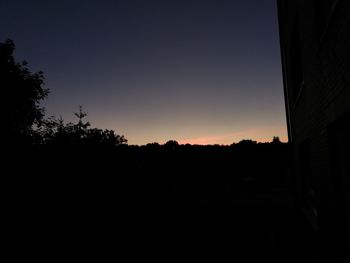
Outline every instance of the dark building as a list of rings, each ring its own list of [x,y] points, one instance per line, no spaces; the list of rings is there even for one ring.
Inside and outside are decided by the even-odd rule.
[[[314,262],[350,262],[349,252],[350,248],[350,0],[278,0],[278,7],[283,74],[289,138],[293,149],[293,175],[291,179],[301,217],[310,242],[306,244],[313,255],[311,257]]]

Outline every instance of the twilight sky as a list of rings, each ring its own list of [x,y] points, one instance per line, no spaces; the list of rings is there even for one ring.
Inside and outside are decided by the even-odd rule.
[[[124,134],[131,144],[162,143],[172,138],[182,143],[209,144],[230,144],[246,138],[261,141],[270,141],[273,136],[279,136],[283,141],[287,141],[279,47],[276,2],[272,0],[94,0],[0,0],[0,41],[10,38],[14,40],[17,47],[15,55],[17,60],[27,60],[32,71],[43,70],[46,78],[46,86],[52,91],[44,104],[48,115],[62,116],[66,121],[74,121],[73,114],[81,104],[88,113],[88,118],[94,127],[113,129],[119,134]]]

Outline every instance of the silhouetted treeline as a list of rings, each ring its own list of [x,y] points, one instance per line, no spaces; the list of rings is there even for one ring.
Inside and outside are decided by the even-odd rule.
[[[81,107],[75,115],[77,119],[76,123],[65,123],[63,119],[54,117],[44,118],[44,108],[40,106],[40,102],[48,96],[49,90],[44,87],[44,77],[42,72],[32,74],[29,70],[26,62],[20,63],[15,62],[13,55],[15,48],[13,41],[8,40],[0,45],[0,81],[6,96],[13,99],[13,105],[5,109],[4,143],[9,163],[14,162],[8,174],[19,174],[27,184],[41,185],[45,182],[56,182],[50,186],[57,189],[61,186],[74,188],[78,184],[97,185],[101,183],[105,188],[112,187],[122,187],[121,190],[134,189],[135,186],[156,189],[168,189],[190,187],[214,187],[229,188],[238,185],[250,185],[281,184],[285,183],[287,173],[288,145],[280,142],[278,137],[274,137],[271,143],[258,143],[248,139],[229,146],[211,145],[204,146],[198,145],[180,145],[176,140],[170,140],[164,144],[152,143],[142,146],[128,145],[125,137],[117,134],[112,130],[93,128],[86,119],[87,115]]]
[[[193,177],[193,184],[202,184],[213,185],[218,184],[223,186],[232,182],[251,183],[249,184],[262,183],[284,183],[287,165],[288,147],[286,143],[277,142],[269,143],[247,143],[243,141],[239,143],[228,146],[212,145],[178,145],[172,141],[163,145],[153,143],[143,146],[129,146],[123,149],[134,163],[138,169],[150,175],[168,176],[172,176],[180,181],[186,181],[188,184]]]
[[[49,89],[44,86],[44,76],[42,72],[31,73],[27,66],[27,62],[17,63],[14,58],[15,45],[10,39],[0,44],[0,81],[5,97],[11,99],[11,104],[4,109],[4,129],[3,138],[5,149],[15,155],[15,160],[29,163],[37,167],[54,166],[54,162],[61,162],[63,167],[58,167],[54,170],[42,169],[47,173],[58,171],[68,164],[72,167],[78,167],[73,175],[91,173],[96,170],[94,176],[103,176],[96,171],[110,169],[124,176],[128,174],[145,174],[164,177],[168,176],[187,181],[193,180],[193,184],[199,183],[212,185],[217,184],[224,185],[236,181],[255,183],[259,182],[280,183],[284,180],[287,150],[288,146],[280,142],[278,137],[274,137],[271,143],[260,143],[250,140],[244,140],[230,146],[218,146],[180,145],[176,140],[170,140],[163,145],[156,143],[151,143],[144,146],[127,146],[127,139],[123,136],[117,134],[112,130],[95,128],[91,128],[90,122],[86,120],[87,115],[81,107],[75,115],[77,119],[76,123],[65,123],[63,119],[54,117],[46,118],[44,109],[39,103],[49,95]],[[61,175],[68,175],[71,171],[62,169]],[[31,161],[34,157],[38,161]],[[104,164],[107,159],[109,164]]]
[[[248,139],[228,146],[214,145],[182,145],[172,139],[164,144],[152,143],[142,146],[128,145],[125,137],[107,129],[92,128],[89,122],[85,120],[87,115],[81,107],[75,115],[77,119],[76,123],[67,123],[61,118],[45,118],[44,109],[39,103],[48,96],[49,91],[44,85],[43,73],[30,73],[26,62],[20,63],[15,62],[13,55],[15,47],[13,41],[9,40],[0,44],[0,82],[5,98],[10,100],[12,104],[4,108],[3,129],[4,178],[10,181],[6,186],[9,192],[7,198],[11,208],[11,221],[15,226],[11,237],[16,243],[18,238],[27,245],[28,250],[24,253],[30,253],[39,247],[41,251],[53,251],[63,245],[86,250],[106,249],[113,244],[108,238],[113,238],[123,242],[117,246],[124,253],[156,253],[168,248],[169,237],[173,238],[185,215],[172,207],[175,201],[180,207],[190,201],[180,196],[186,191],[197,193],[193,189],[218,189],[221,193],[233,192],[240,187],[247,187],[279,185],[286,183],[288,170],[289,148],[288,144],[279,142],[278,137],[274,137],[271,143],[258,143]]]

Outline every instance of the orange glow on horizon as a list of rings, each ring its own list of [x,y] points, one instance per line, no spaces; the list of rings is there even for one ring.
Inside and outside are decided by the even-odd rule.
[[[235,132],[219,135],[209,136],[211,135],[187,139],[179,140],[180,145],[181,144],[204,145],[211,145],[215,144],[224,145],[229,145],[233,143],[236,143],[244,139],[250,139],[254,140],[258,142],[271,142],[274,136],[278,136],[282,142],[288,142],[288,140],[285,129],[284,127],[280,127],[276,129],[276,127],[268,127],[270,128],[250,129],[248,130]]]

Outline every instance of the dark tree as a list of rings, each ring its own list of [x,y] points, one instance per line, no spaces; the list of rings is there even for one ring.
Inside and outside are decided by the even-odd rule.
[[[159,143],[158,142],[154,142],[152,143],[148,143],[144,146],[147,148],[152,149],[159,149],[161,147]]]
[[[272,142],[272,144],[280,144],[283,142],[281,142],[279,137],[278,136],[274,136]]]
[[[175,150],[179,145],[179,143],[175,140],[171,140],[167,141],[164,145],[167,149],[171,150]]]
[[[11,40],[7,40],[3,43],[0,43],[0,85],[2,89],[2,93],[3,99],[10,103],[9,105],[3,109],[3,120],[5,133],[11,144],[17,144],[32,143],[34,135],[33,132],[35,126],[41,126],[44,114],[44,109],[40,106],[40,102],[47,97],[49,90],[43,87],[44,85],[44,79],[43,72],[31,73],[27,66],[27,62],[25,61],[19,63],[14,60],[15,43]]]
[[[258,142],[250,139],[244,139],[242,140],[237,144],[240,145],[256,145],[257,143]]]
[[[122,135],[116,134],[113,130],[94,128],[88,128],[91,126],[89,121],[85,121],[86,116],[87,118],[87,113],[83,111],[82,105],[79,108],[79,112],[74,114],[78,119],[77,123],[70,123],[65,124],[62,118],[57,119],[54,117],[49,118],[44,120],[42,126],[38,129],[42,138],[42,143],[57,145],[62,147],[69,146],[92,146],[96,147],[105,146],[111,147],[121,145],[127,143],[127,139]]]
[[[83,110],[82,106],[79,106],[79,112],[74,114],[78,119],[78,123],[75,125],[74,126],[75,132],[76,134],[80,139],[86,137],[87,131],[90,124],[87,120],[87,122],[84,122],[84,119],[87,115],[87,113],[83,111]]]
[[[122,135],[118,135],[112,130],[105,129],[105,130],[94,128],[92,129],[88,129],[86,135],[86,141],[91,144],[97,145],[112,146],[116,146],[127,143],[127,139]]]

